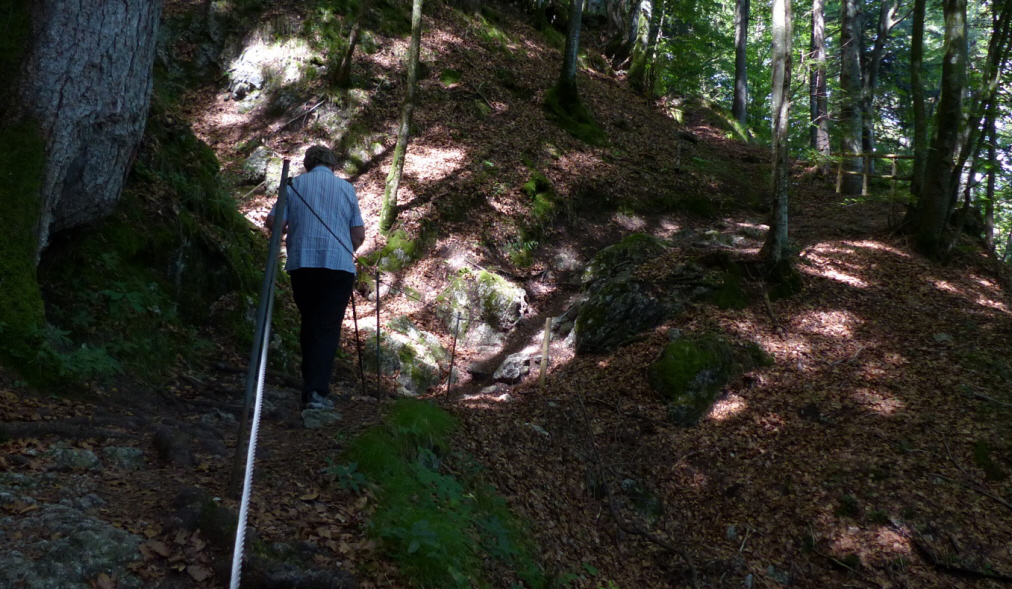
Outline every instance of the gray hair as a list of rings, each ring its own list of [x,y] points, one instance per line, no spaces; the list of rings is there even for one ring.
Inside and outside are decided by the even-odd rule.
[[[311,170],[319,165],[324,165],[332,169],[336,168],[338,164],[337,158],[332,150],[322,145],[314,145],[306,151],[304,159],[304,165],[307,170]]]

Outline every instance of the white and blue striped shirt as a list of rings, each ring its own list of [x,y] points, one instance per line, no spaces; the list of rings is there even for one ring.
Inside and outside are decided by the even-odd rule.
[[[285,219],[289,222],[287,241],[287,260],[285,269],[289,272],[300,268],[327,268],[355,273],[355,266],[350,228],[364,225],[354,187],[346,181],[335,176],[326,165],[317,165],[312,171],[295,177],[292,182],[294,190],[289,186]]]

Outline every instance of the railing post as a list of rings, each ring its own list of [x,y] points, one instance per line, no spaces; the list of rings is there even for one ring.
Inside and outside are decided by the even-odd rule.
[[[868,196],[869,194],[870,173],[871,167],[871,154],[866,153],[862,155],[863,162],[862,171],[863,177],[862,192],[862,196]]]
[[[894,157],[891,160],[891,199],[895,200],[896,196],[897,180],[897,175],[898,171],[897,164],[898,158]]]
[[[841,151],[840,157],[840,161],[838,167],[837,179],[836,188],[836,193],[839,194],[842,192],[843,172],[843,165],[846,154]]]

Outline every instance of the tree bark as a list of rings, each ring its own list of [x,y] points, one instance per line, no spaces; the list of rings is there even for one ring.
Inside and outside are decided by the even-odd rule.
[[[973,94],[973,100],[967,112],[967,121],[960,139],[959,153],[950,187],[953,203],[958,189],[962,169],[969,157],[977,153],[973,151],[981,132],[980,126],[981,121],[991,102],[996,99],[1001,72],[1004,68],[1009,56],[1010,44],[1012,40],[1012,4],[1007,2],[1002,5],[1002,11],[993,13],[993,29],[982,74],[981,86]]]
[[[647,55],[652,26],[655,18],[659,13],[656,0],[645,0],[640,4],[643,8],[639,18],[632,52],[630,68],[628,74],[629,85],[637,92],[643,92],[645,88],[646,73],[649,65]]]
[[[898,0],[887,2],[883,0],[881,4],[876,37],[872,51],[865,61],[866,65],[863,78],[862,99],[862,121],[863,125],[862,148],[865,153],[872,153],[876,150],[875,137],[875,116],[874,103],[878,76],[889,33],[903,19],[896,19],[899,8]],[[874,172],[874,162],[872,168],[869,172]]]
[[[921,73],[923,65],[924,43],[923,44],[926,4],[926,0],[914,0],[911,46],[911,93],[914,122],[914,129],[913,146],[914,150],[913,179],[911,183],[911,195],[915,204],[919,202],[927,157],[928,134],[927,136],[928,124],[925,105],[924,88]],[[910,210],[915,212],[920,209],[916,206]]]
[[[986,244],[990,250],[994,251],[994,206],[997,168],[999,164],[997,158],[997,132],[996,121],[997,101],[993,101],[989,110],[986,125],[986,131],[990,139],[988,146],[988,158],[985,214],[984,219]]]
[[[112,212],[121,195],[124,181],[143,134],[152,88],[152,70],[162,2],[153,0],[99,0],[87,3],[39,0],[31,3],[31,34],[17,93],[26,115],[36,121],[45,140],[46,162],[41,191],[42,208],[36,231],[36,264],[52,233],[97,221]]]
[[[364,16],[368,8],[369,0],[361,0],[356,16],[355,21],[350,32],[346,49],[336,73],[335,80],[336,85],[342,88],[349,88],[351,80],[351,68],[355,50],[360,39],[362,22]]]
[[[583,0],[572,0],[569,18],[567,39],[563,57],[563,63],[557,86],[558,97],[560,105],[568,105],[580,102],[576,82],[576,75],[582,19]]]
[[[391,229],[397,215],[397,195],[403,170],[416,96],[418,63],[419,59],[423,0],[413,0],[412,15],[412,33],[407,58],[407,86],[392,164],[386,182],[379,223],[380,230],[385,233]]]
[[[811,124],[810,131],[811,147],[828,161],[831,151],[829,127],[827,79],[826,67],[827,59],[827,53],[825,39],[825,23],[824,4],[823,0],[813,0],[812,13],[812,25],[810,49],[812,64],[810,76],[810,116]],[[828,163],[822,167],[823,174],[828,172]]]
[[[656,61],[657,47],[663,33],[662,26],[665,16],[667,5],[666,0],[655,0],[655,12],[651,17],[649,36],[646,55],[646,61],[648,68],[645,83],[648,95],[652,96],[658,86],[656,86],[658,65]]]
[[[792,35],[791,10],[791,0],[773,0],[772,15],[772,108],[771,112],[772,150],[772,191],[774,203],[769,230],[761,254],[775,265],[786,257],[788,244],[788,215],[789,175],[788,140],[789,118],[791,102],[790,85],[792,63],[791,48]]]
[[[949,217],[951,194],[950,190],[962,121],[962,94],[965,83],[967,54],[966,31],[966,0],[942,0],[945,23],[945,33],[941,88],[922,188],[921,205],[923,209],[916,230],[916,245],[920,252],[931,257],[937,257],[941,251],[942,235]]]
[[[737,0],[735,15],[735,75],[734,94],[732,106],[732,115],[744,131],[747,127],[747,53],[748,27],[750,8],[750,0]]]
[[[847,154],[860,154],[862,147],[862,134],[863,126],[861,112],[862,79],[860,57],[861,21],[861,9],[859,0],[841,0],[841,71],[840,78],[841,94],[840,120],[842,139],[842,153]],[[857,175],[844,175],[842,188],[843,194],[857,194],[861,192],[862,178]],[[855,157],[846,159],[844,170],[859,172],[863,170],[863,160]]]

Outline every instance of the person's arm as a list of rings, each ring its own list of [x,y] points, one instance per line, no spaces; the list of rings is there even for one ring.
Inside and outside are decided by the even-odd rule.
[[[353,250],[357,250],[363,243],[365,239],[365,233],[364,226],[350,227],[350,233],[352,241]]]
[[[268,231],[270,235],[273,233],[275,218],[275,210],[273,206],[266,218],[265,223],[265,227]],[[287,215],[285,217],[285,221],[282,227],[282,233],[287,232],[288,226]]]

